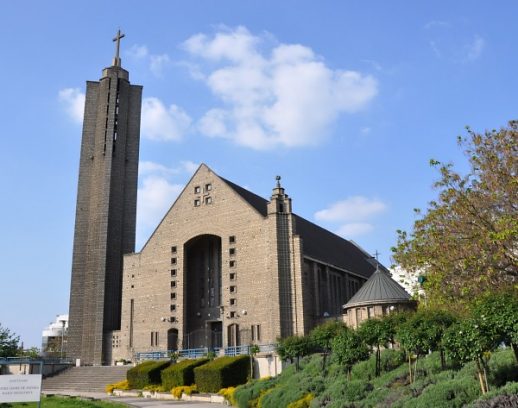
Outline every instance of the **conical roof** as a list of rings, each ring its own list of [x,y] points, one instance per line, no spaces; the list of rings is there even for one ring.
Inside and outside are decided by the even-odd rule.
[[[358,291],[342,308],[347,309],[353,307],[371,304],[402,303],[409,302],[411,297],[405,290],[405,289],[394,280],[386,273],[378,268]]]

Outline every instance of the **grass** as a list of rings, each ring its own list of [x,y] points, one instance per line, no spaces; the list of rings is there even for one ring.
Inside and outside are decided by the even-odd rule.
[[[54,396],[46,397],[42,396],[41,403],[41,408],[120,408],[124,407],[127,408],[127,405],[118,403],[98,400],[89,400],[72,397],[62,397]],[[28,402],[26,403],[0,403],[0,407],[5,408],[9,407],[16,408],[20,407],[27,408],[37,408],[37,402]]]

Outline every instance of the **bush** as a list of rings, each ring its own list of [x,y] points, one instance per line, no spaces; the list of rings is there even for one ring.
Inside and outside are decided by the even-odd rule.
[[[203,358],[201,359],[189,360],[187,359],[171,365],[167,368],[161,371],[161,379],[163,387],[167,390],[171,390],[173,387],[193,385],[194,381],[194,368],[207,363],[208,359]]]
[[[309,408],[312,400],[314,399],[314,395],[310,393],[308,394],[307,394],[302,398],[296,401],[289,404],[287,408]]]
[[[175,398],[180,399],[183,393],[184,394],[190,396],[191,394],[199,392],[197,391],[197,387],[196,385],[193,385],[189,386],[179,386],[172,388],[171,393]]]
[[[255,406],[256,406],[259,399],[265,392],[275,386],[277,382],[277,378],[267,378],[254,381],[248,384],[237,387],[234,393],[234,397],[235,403],[232,403],[240,408],[246,408],[253,407],[255,405],[251,401],[256,401]]]
[[[146,361],[128,370],[127,374],[127,378],[130,388],[135,389],[142,389],[146,386],[156,384],[160,384],[161,379],[160,374],[161,370],[166,369],[170,364],[170,360],[166,361]]]
[[[230,405],[235,406],[237,405],[237,400],[236,402],[235,395],[236,387],[229,387],[225,388],[222,388],[222,389],[218,391],[218,395],[222,395],[225,399]]]
[[[234,357],[221,357],[201,366],[196,367],[194,370],[195,382],[200,392],[217,392],[221,389],[246,383],[250,370],[250,357],[245,355]]]
[[[106,392],[110,394],[112,393],[114,389],[123,390],[128,390],[130,389],[129,384],[127,380],[125,380],[115,383],[106,385],[105,390]]]

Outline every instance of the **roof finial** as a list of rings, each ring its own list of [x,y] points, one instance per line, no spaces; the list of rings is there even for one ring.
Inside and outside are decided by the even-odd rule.
[[[124,36],[125,38],[125,34],[121,33],[121,30],[119,29],[113,41],[116,42],[116,49],[115,56],[113,60],[113,66],[121,67],[121,60],[119,56],[120,50],[120,41]]]
[[[280,179],[281,181],[281,176],[277,175],[276,177],[277,185],[276,183],[277,188],[281,188]]]
[[[376,261],[376,271],[379,271],[379,262],[378,258],[380,254],[377,250],[376,250],[374,254]]]

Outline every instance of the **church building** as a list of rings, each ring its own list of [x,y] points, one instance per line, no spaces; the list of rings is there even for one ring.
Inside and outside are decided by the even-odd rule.
[[[295,214],[292,210],[292,200],[286,193],[278,176],[270,198],[265,199],[221,177],[204,164],[199,167],[139,253],[134,253],[136,195],[141,87],[129,84],[127,71],[121,68],[118,53],[119,42],[123,35],[116,36],[117,50],[113,65],[105,69],[100,82],[88,82],[87,89],[80,168],[70,306],[70,334],[68,356],[81,359],[82,364],[110,364],[121,358],[132,360],[137,352],[205,348],[222,348],[252,344],[271,344],[281,337],[306,334],[325,319],[334,317],[341,319],[342,307],[375,271],[376,261],[355,244],[332,233]]]

